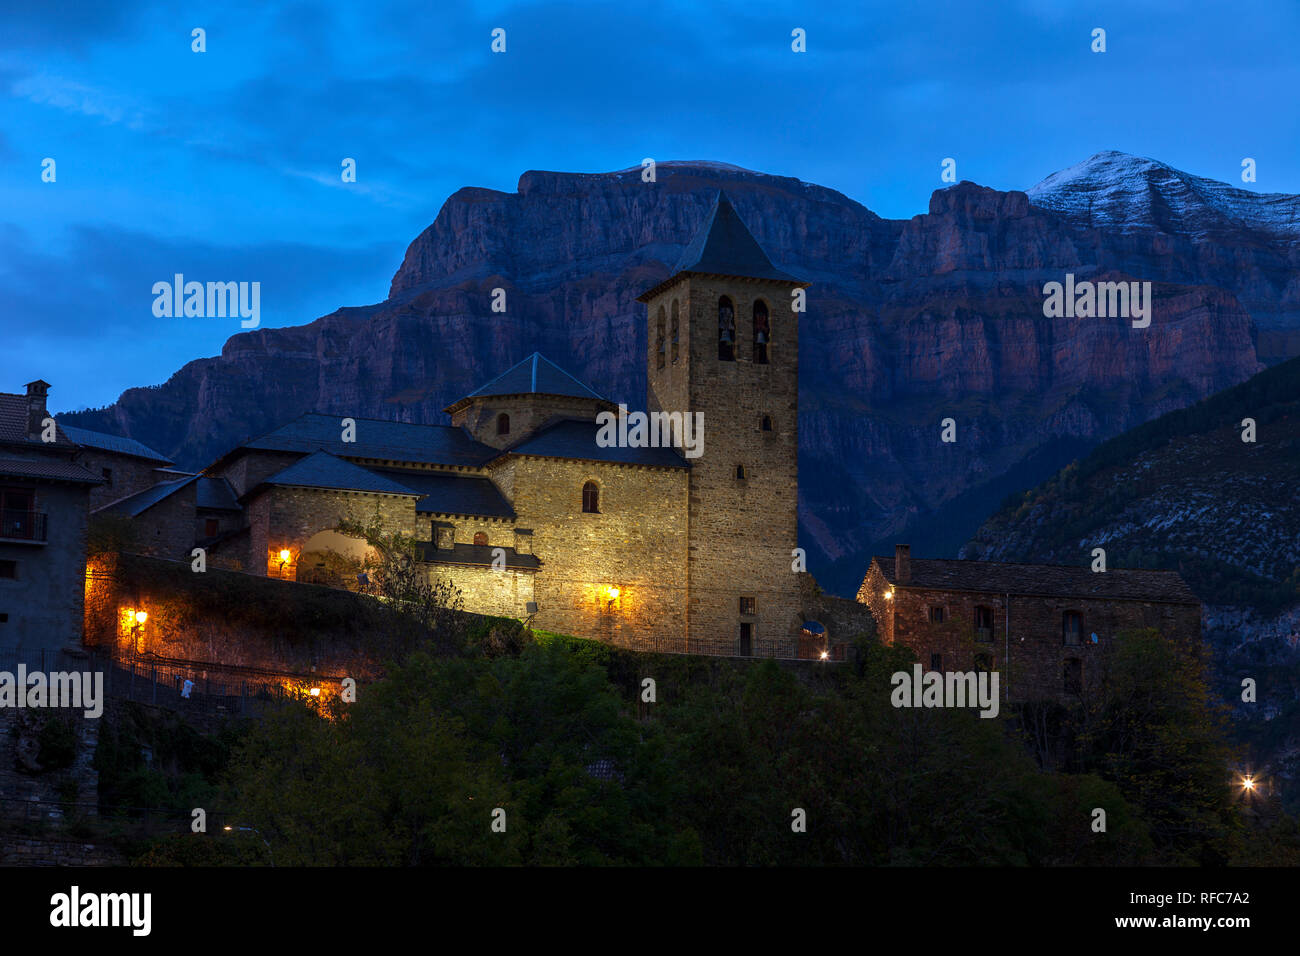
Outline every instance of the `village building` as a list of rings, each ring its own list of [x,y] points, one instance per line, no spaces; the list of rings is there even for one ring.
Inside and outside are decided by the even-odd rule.
[[[90,495],[104,480],[76,461],[80,448],[50,417],[47,410],[48,383],[39,380],[26,384],[26,394],[0,393],[0,647],[17,652],[59,650],[82,641],[85,564]]]
[[[881,642],[910,647],[924,668],[935,672],[998,671],[1003,701],[1017,703],[1033,700],[1078,700],[1094,687],[1103,672],[1107,651],[1122,632],[1153,627],[1194,655],[1201,650],[1201,608],[1198,600],[1176,571],[1114,569],[1096,573],[1089,568],[950,560],[912,559],[909,545],[897,545],[894,557],[873,557],[856,599],[873,612]]]

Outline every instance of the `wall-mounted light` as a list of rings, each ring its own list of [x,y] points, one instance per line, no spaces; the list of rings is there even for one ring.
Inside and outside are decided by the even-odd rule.
[[[141,610],[135,612],[134,619],[138,625],[142,625],[147,621],[148,617],[147,612]]]
[[[894,593],[892,589],[886,591],[884,596],[886,600],[892,600],[894,596]]]
[[[315,697],[319,697],[321,694],[321,689],[318,687],[312,687],[309,692],[311,696]]]

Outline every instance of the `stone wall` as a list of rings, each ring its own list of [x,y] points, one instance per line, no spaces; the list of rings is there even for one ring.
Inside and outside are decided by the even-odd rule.
[[[686,476],[684,469],[656,468],[554,458],[519,457],[512,464],[518,525],[533,529],[533,551],[542,563],[533,585],[539,610],[534,624],[540,628],[637,648],[678,650],[685,646]],[[588,481],[595,481],[600,489],[600,514],[582,512],[582,487]]]
[[[134,518],[132,522],[135,535],[133,548],[142,553],[179,560],[189,560],[196,538],[196,482],[192,482]]]
[[[1127,630],[1155,628],[1189,653],[1200,653],[1200,610],[1198,606],[1146,601],[953,591],[895,586],[892,601],[883,596],[890,588],[873,563],[858,598],[872,609],[885,643],[901,643],[911,648],[925,668],[949,671],[976,670],[978,657],[999,672],[1004,698],[1012,702],[1049,699],[1077,699],[1080,695],[1066,692],[1065,671],[1067,659],[1079,662],[1083,695],[1097,683],[1116,635]],[[1068,611],[1081,614],[1078,645],[1064,644],[1063,614]],[[976,639],[975,624],[977,606],[989,609],[992,627],[987,640]],[[931,621],[931,608],[943,608],[943,622]]]
[[[341,518],[365,524],[378,514],[386,531],[414,535],[416,531],[415,497],[329,490],[280,487],[276,486],[259,493],[249,504],[247,511],[250,526],[248,568],[255,572],[261,567],[268,576],[294,578],[303,545],[318,532],[334,529]],[[279,555],[280,550],[290,551],[290,559],[282,567]]]
[[[0,560],[15,561],[14,578],[0,578],[0,614],[8,618],[0,618],[0,647],[59,649],[69,644],[80,644],[84,603],[84,580],[88,523],[88,500],[86,486],[44,484],[36,487],[35,510],[46,515],[46,543],[0,542]]]
[[[477,399],[451,416],[452,426],[463,426],[477,441],[495,448],[504,448],[520,441],[550,419],[560,417],[594,420],[597,414],[607,404],[593,399],[530,394],[510,396],[495,396]],[[509,415],[509,434],[497,435],[497,420],[500,413]]]
[[[56,866],[79,867],[124,866],[127,862],[120,852],[111,846],[53,837],[22,836],[14,834],[7,834],[0,838],[0,866]]]
[[[89,506],[92,511],[98,508],[151,487],[162,478],[174,478],[178,476],[161,476],[156,473],[156,468],[167,467],[160,462],[149,461],[131,456],[116,454],[96,448],[85,447],[75,455],[75,460],[96,476],[101,476],[104,469],[111,469],[111,481],[91,489]]]
[[[648,401],[651,410],[704,412],[704,453],[691,461],[689,503],[689,628],[692,645],[725,653],[737,652],[743,625],[748,624],[754,646],[777,646],[792,655],[797,647],[801,605],[792,552],[797,546],[798,378],[798,321],[792,309],[790,284],[758,280],[726,279],[692,275],[669,287],[649,302]],[[733,301],[737,332],[736,361],[724,361],[718,358],[718,301],[724,294]],[[655,349],[658,309],[665,307],[670,341],[674,302],[679,313],[678,362],[672,363],[671,348],[664,369],[658,369]],[[766,365],[754,361],[751,312],[760,298],[769,308],[771,335]],[[741,597],[754,599],[754,614],[741,614]],[[771,419],[771,430],[762,430],[764,415]],[[744,466],[746,477],[737,477],[737,467]]]

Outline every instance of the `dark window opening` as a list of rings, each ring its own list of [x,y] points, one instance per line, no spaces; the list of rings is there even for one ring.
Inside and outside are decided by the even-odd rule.
[[[102,476],[111,488],[113,478],[113,472],[111,468],[105,467],[102,470]]]
[[[1063,612],[1062,622],[1063,644],[1070,646],[1080,645],[1081,623],[1081,613],[1072,611]]]
[[[942,671],[942,654],[932,653],[930,656],[930,670],[935,671]]]
[[[768,345],[770,338],[769,316],[767,306],[762,300],[755,302],[753,309],[753,330],[754,362],[758,364],[768,364]]]
[[[735,361],[735,323],[734,308],[729,297],[724,296],[719,300],[718,311],[718,350],[719,360],[726,361]]]
[[[993,608],[984,606],[976,606],[974,617],[974,637],[977,642],[992,642],[994,635],[994,625]]]
[[[735,475],[736,479],[741,480],[747,479],[748,475],[746,467],[742,464],[736,466],[736,471]]]
[[[1083,673],[1082,660],[1075,658],[1069,658],[1064,661],[1063,674],[1063,689],[1065,693],[1077,695],[1082,692]]]
[[[773,430],[773,423],[770,415],[762,415],[760,430],[769,432]]]
[[[942,606],[929,606],[929,619],[930,623],[941,624],[945,621],[945,608]]]
[[[488,542],[487,536],[485,532],[478,532],[474,534],[473,541],[473,546],[487,546]]]
[[[14,560],[0,560],[0,578],[7,579],[15,579],[17,576],[17,562]]]
[[[205,537],[210,538],[214,537],[218,534],[219,528],[219,520],[215,518],[206,518],[204,528]]]
[[[740,624],[740,646],[739,651],[740,655],[745,657],[752,656],[753,630],[753,624],[749,622],[744,622]]]
[[[671,305],[671,361],[674,365],[678,362],[679,354],[679,307],[678,303],[675,299]]]
[[[496,425],[498,436],[510,434],[510,420],[509,415],[505,413],[498,414]]]
[[[666,363],[665,310],[661,304],[659,309],[657,321],[656,355],[657,357],[657,368],[661,369],[665,367]]]
[[[755,603],[756,599],[753,597],[745,597],[743,596],[739,598],[739,607],[741,615],[755,615]]]
[[[584,484],[582,491],[582,510],[586,513],[599,513],[599,489],[595,483],[590,481]]]

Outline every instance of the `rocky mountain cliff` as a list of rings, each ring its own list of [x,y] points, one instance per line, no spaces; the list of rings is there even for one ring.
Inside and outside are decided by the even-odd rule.
[[[643,407],[645,351],[644,312],[634,297],[666,276],[722,187],[777,266],[813,283],[801,329],[801,534],[814,571],[832,591],[853,592],[872,550],[909,536],[917,554],[953,553],[1006,493],[1031,486],[1107,437],[1246,379],[1262,367],[1256,346],[1261,328],[1300,330],[1294,230],[1280,228],[1296,200],[1248,193],[1214,207],[1213,231],[1192,214],[1164,215],[1160,189],[1111,189],[1106,182],[1139,180],[1157,163],[1104,153],[1025,192],[1001,192],[965,182],[934,192],[927,213],[905,221],[885,220],[834,190],[716,163],[660,163],[657,183],[642,183],[640,168],[610,174],[524,173],[515,194],[468,187],[449,197],[432,225],[411,243],[384,303],[340,310],[304,326],[243,332],[230,338],[219,357],[190,362],[161,387],[128,390],[109,408],[61,416],[65,422],[130,435],[192,466],[202,466],[235,443],[308,410],[419,422],[446,422],[441,408],[536,349],[612,398]],[[1149,328],[1135,329],[1126,318],[1044,319],[1042,286],[1066,275],[1154,281],[1155,314]],[[939,422],[950,416],[958,422],[957,443],[940,443]],[[491,289],[507,289],[507,312],[491,312]]]

